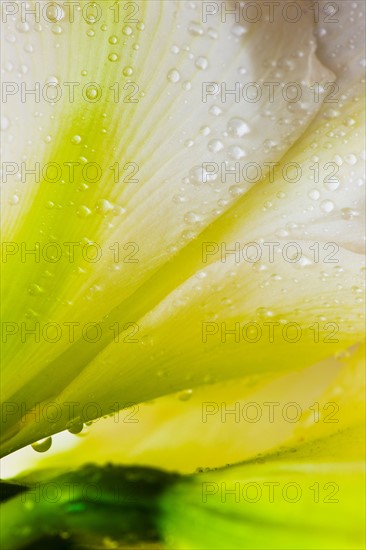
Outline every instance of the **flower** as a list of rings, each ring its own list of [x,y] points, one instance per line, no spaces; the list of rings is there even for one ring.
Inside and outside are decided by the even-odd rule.
[[[56,433],[147,400],[212,384],[214,388],[197,390],[235,395],[236,378],[251,377],[258,390],[270,396],[276,383],[288,384],[288,376],[305,381],[304,395],[309,396],[315,368],[319,368],[322,388],[332,384],[341,354],[356,353],[363,335],[361,182],[363,166],[362,10],[356,3],[351,14],[341,5],[338,24],[323,1],[321,23],[309,1],[297,22],[290,18],[281,3],[279,14],[252,21],[245,3],[240,5],[238,22],[224,16],[215,3],[199,2],[81,3],[75,11],[48,5],[40,23],[24,21],[24,2],[4,4],[9,51],[4,54],[9,72],[19,70],[18,81],[5,83],[5,132],[3,266],[4,359],[2,393],[3,408],[2,453],[7,454]],[[203,482],[183,480],[183,494],[179,482],[170,486],[161,501],[163,534],[171,532],[176,500],[195,499]],[[173,543],[177,548],[232,544],[253,545],[254,531],[244,540],[217,538],[199,529],[189,541],[174,526]],[[232,430],[222,426],[205,435],[205,447],[215,453],[215,435],[223,433],[236,462],[245,458],[241,444],[235,448]],[[257,475],[256,464],[205,476],[217,484],[220,476]],[[322,483],[329,483],[329,471],[342,480],[352,467],[348,465],[318,473]],[[348,382],[350,367],[347,363],[341,380],[355,405],[356,385]],[[345,429],[361,422],[358,406],[347,410]],[[283,430],[265,450],[297,437],[291,430]],[[162,443],[179,422],[176,416],[170,426],[158,418]],[[330,538],[310,540],[309,545],[334,544]],[[322,510],[319,521],[327,531],[330,519]],[[317,437],[328,435],[309,422]],[[288,471],[292,471],[288,453],[283,457]],[[359,480],[352,477],[346,495]],[[25,94],[33,86],[35,101]],[[189,507],[183,523],[191,521]],[[300,466],[295,476],[306,475]],[[7,510],[18,506],[11,500]]]

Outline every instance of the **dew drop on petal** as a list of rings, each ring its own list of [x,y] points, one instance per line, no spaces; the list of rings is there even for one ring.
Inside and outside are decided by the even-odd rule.
[[[124,76],[129,77],[133,75],[133,71],[134,72],[132,67],[130,66],[128,66],[124,68],[123,71],[122,70]]]
[[[214,116],[220,116],[222,113],[223,112],[221,108],[220,107],[216,105],[212,105],[209,110],[210,111],[208,112]]]
[[[80,143],[82,140],[81,136],[77,135],[75,135],[71,138],[71,142],[74,144],[80,144]]]
[[[274,315],[273,311],[269,310],[270,309],[263,307],[259,307],[261,308],[257,308],[256,312],[259,318],[266,318],[273,317]]]
[[[61,26],[62,25],[55,24],[57,25],[53,25],[51,31],[52,29],[52,33],[58,35],[62,34],[63,30]]]
[[[65,13],[63,9],[59,4],[53,3],[47,5],[46,13],[46,17],[45,18],[50,22],[55,22],[60,21],[65,17]]]
[[[228,155],[230,159],[235,160],[239,160],[245,157],[246,155],[245,151],[239,146],[237,145],[233,145],[228,148]]]
[[[340,186],[340,182],[338,178],[334,177],[333,177],[329,179],[327,179],[324,183],[324,185],[328,190],[333,191],[337,190]]]
[[[328,213],[332,212],[334,208],[334,204],[333,201],[327,200],[325,200],[321,202],[320,207],[323,212]]]
[[[343,219],[350,221],[360,216],[360,212],[354,209],[350,208],[344,208],[340,210],[342,211],[341,212]]]
[[[200,214],[193,212],[189,212],[185,215],[184,219],[187,224],[195,224],[200,222],[201,220],[202,222],[202,217]]]
[[[133,31],[131,27],[127,25],[122,28],[122,33],[127,36],[130,36],[131,35]]]
[[[309,198],[311,198],[313,200],[318,200],[320,197],[320,193],[318,189],[312,189],[308,194]]]
[[[97,87],[95,85],[91,84],[89,85],[88,85],[85,91],[85,94],[87,98],[91,101],[93,101],[97,99],[99,95],[99,91]]]
[[[208,143],[208,147],[209,151],[216,153],[224,149],[224,145],[221,141],[217,139],[213,139]]]
[[[88,207],[84,205],[80,205],[77,209],[76,213],[78,217],[82,219],[86,218],[92,214],[92,212]]]
[[[180,74],[178,70],[174,69],[173,69],[169,71],[167,75],[168,80],[172,83],[175,83],[179,82],[180,78]]]
[[[239,37],[243,36],[247,31],[247,29],[243,26],[239,24],[235,24],[232,28],[232,30],[231,31],[234,36]]]
[[[29,24],[26,22],[19,22],[16,26],[16,28],[19,32],[24,33],[25,33],[29,32],[30,28]]]
[[[209,28],[207,32],[207,33],[210,38],[215,40],[218,39],[219,35],[218,31],[217,30],[213,28]]]
[[[96,210],[99,214],[104,215],[105,215],[111,211],[112,209],[113,211],[113,204],[111,204],[108,200],[104,199],[100,199],[102,200],[99,200],[96,206]]]
[[[18,195],[16,194],[14,194],[8,201],[9,205],[14,205],[18,204],[20,199]]]
[[[28,294],[34,296],[35,296],[42,294],[44,292],[42,288],[38,284],[34,283],[33,283],[29,286],[28,290]]]
[[[345,161],[347,164],[352,166],[356,164],[357,162],[357,157],[353,154],[349,154],[344,157]]]
[[[9,119],[5,116],[1,115],[1,130],[3,131],[7,130],[10,124]]]
[[[75,423],[70,427],[68,429],[69,433],[73,434],[74,435],[81,433],[84,427],[84,424],[80,422],[81,423]]]
[[[250,128],[248,124],[242,119],[240,118],[232,118],[229,122],[227,126],[227,131],[230,137],[242,137],[247,134],[250,133]]]
[[[31,447],[36,451],[42,453],[47,451],[51,448],[52,444],[52,437],[47,437],[32,444]]]
[[[119,60],[119,58],[118,54],[114,53],[110,53],[108,56],[108,60],[112,62],[115,62]]]
[[[206,70],[208,67],[208,61],[206,57],[201,56],[196,59],[195,64],[196,68],[197,68],[200,70]]]
[[[237,197],[240,196],[244,194],[245,190],[244,188],[238,185],[234,185],[229,188],[229,192],[233,197]]]
[[[193,390],[191,389],[181,391],[178,395],[178,399],[183,402],[187,401],[192,398]]]
[[[201,36],[204,34],[204,30],[200,23],[193,21],[191,21],[188,26],[188,32],[193,36]]]

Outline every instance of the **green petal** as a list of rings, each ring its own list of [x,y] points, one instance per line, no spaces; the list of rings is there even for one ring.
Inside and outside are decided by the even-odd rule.
[[[89,465],[72,472],[45,472],[18,479],[20,483],[31,490],[11,499],[1,507],[2,544],[11,550],[21,548],[25,543],[60,534],[86,547],[99,542],[102,538],[123,543],[123,547],[137,543],[146,548],[151,542],[162,543],[162,547],[181,550],[236,549],[280,550],[284,549],[362,549],[364,541],[364,470],[362,462],[346,458],[349,444],[364,446],[364,430],[353,429],[295,448],[289,448],[271,455],[259,456],[252,461],[191,476],[180,476],[153,469],[133,467],[125,468],[109,464],[103,468]]]
[[[256,549],[260,550],[305,549],[361,549],[364,545],[364,468],[362,462],[349,462],[333,455],[332,450],[348,444],[356,435],[354,430],[331,438],[319,447],[317,442],[302,449],[292,449],[269,459],[265,456],[242,465],[206,473],[194,478],[194,484],[188,488],[182,483],[169,488],[163,499],[161,523],[169,548],[184,549]]]

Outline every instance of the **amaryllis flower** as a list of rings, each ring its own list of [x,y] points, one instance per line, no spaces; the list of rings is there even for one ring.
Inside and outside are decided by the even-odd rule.
[[[2,511],[4,548],[79,544],[84,548],[104,547],[227,548],[362,548],[362,389],[363,287],[364,53],[364,16],[361,2],[209,2],[201,1],[83,2],[2,2],[3,37],[2,292],[2,454],[10,464],[13,452],[32,444],[37,451],[49,450],[52,436],[67,429],[82,436],[84,424],[112,414],[111,420],[100,420],[70,453],[50,454],[51,470],[35,469],[4,485],[6,502]],[[123,411],[132,416],[142,410],[139,422],[119,422]],[[73,494],[47,492],[70,484],[79,487]],[[26,470],[32,463],[27,449],[19,452]],[[83,488],[94,483],[98,491],[93,497]],[[197,467],[217,469],[191,475]],[[228,410],[235,417],[235,424],[226,423]],[[41,497],[30,505],[35,489]]]

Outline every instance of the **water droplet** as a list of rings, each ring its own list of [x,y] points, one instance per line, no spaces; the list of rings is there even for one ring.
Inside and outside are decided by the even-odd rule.
[[[204,33],[204,31],[200,23],[193,21],[191,21],[188,26],[188,32],[193,36],[202,36]]]
[[[193,392],[193,390],[191,389],[181,391],[178,395],[178,398],[179,400],[184,402],[190,400],[192,396]]]
[[[342,210],[341,208],[342,218],[349,221],[350,221],[360,216],[360,212],[351,208],[343,208]]]
[[[80,144],[80,143],[82,140],[81,136],[77,135],[75,135],[71,138],[71,142],[74,144]]]
[[[357,157],[353,154],[347,154],[349,155],[345,155],[344,159],[347,164],[352,166],[356,164],[357,162]]]
[[[108,56],[109,61],[114,62],[118,61],[119,59],[119,58],[118,54],[114,53],[110,53]]]
[[[16,194],[14,194],[10,199],[9,197],[8,204],[10,205],[14,205],[18,204],[20,199],[18,195]]]
[[[221,115],[223,111],[222,110],[219,106],[215,105],[212,105],[209,109],[209,113],[213,115],[214,116],[219,116]]]
[[[51,31],[52,29],[52,33],[58,35],[62,34],[63,30],[61,26],[57,24],[55,25],[53,25]]]
[[[109,40],[108,40],[110,44],[114,44],[113,45],[118,43],[118,39],[117,36],[113,35],[109,37]]]
[[[202,217],[200,214],[193,212],[187,212],[184,217],[184,221],[189,224],[194,224],[198,223],[202,221]]]
[[[37,284],[33,283],[29,286],[28,290],[28,294],[33,296],[34,295],[39,295],[43,293],[44,292],[42,288]]]
[[[100,93],[98,89],[95,85],[90,84],[86,89],[85,93],[87,98],[92,101],[96,100],[98,97]]]
[[[228,155],[230,159],[235,160],[239,160],[245,157],[246,155],[245,151],[239,146],[237,145],[233,145],[228,148]]]
[[[76,213],[78,216],[79,217],[83,219],[88,217],[88,216],[92,214],[92,212],[88,207],[84,205],[80,205],[77,209]]]
[[[1,115],[1,130],[4,131],[8,129],[10,124],[10,123],[9,119],[5,116]]]
[[[239,24],[235,24],[232,28],[232,30],[231,31],[234,36],[239,37],[243,36],[247,31],[247,29],[243,26]]]
[[[78,434],[82,431],[84,427],[83,423],[76,423],[69,427],[68,429],[69,433],[74,434],[74,435]]]
[[[209,151],[216,153],[224,149],[224,145],[221,141],[217,139],[213,139],[208,143],[208,147]]]
[[[301,268],[308,267],[314,265],[314,263],[311,259],[304,255],[301,256],[301,257],[295,265],[297,267],[303,267]]]
[[[257,309],[256,312],[259,318],[269,318],[274,316],[274,315],[273,311],[269,310],[270,309],[263,307],[261,307]]]
[[[170,82],[175,83],[179,82],[180,78],[180,74],[178,70],[174,69],[173,69],[168,72],[167,77]]]
[[[353,126],[356,122],[354,118],[350,117],[347,117],[345,121],[345,125],[348,127],[349,127]]]
[[[200,185],[211,181],[215,181],[217,178],[217,174],[210,173],[205,170],[202,166],[196,166],[190,170],[189,175],[189,181],[195,185]]]
[[[130,36],[132,34],[133,30],[130,26],[127,25],[122,28],[122,33],[127,36]]]
[[[187,198],[185,196],[179,195],[174,195],[172,198],[173,202],[177,204],[179,204],[183,203],[187,201]]]
[[[313,200],[318,200],[320,197],[320,193],[318,189],[312,189],[308,194],[309,198],[311,198]]]
[[[128,66],[123,69],[123,75],[127,77],[132,76],[134,71],[133,72],[133,68],[130,66]]]
[[[86,33],[88,37],[94,37],[95,35],[95,31],[92,29],[88,29]]]
[[[145,24],[142,22],[138,22],[136,26],[137,30],[142,31],[145,29]]]
[[[113,211],[113,206],[108,200],[104,199],[100,200],[99,200],[96,206],[96,211],[100,214],[105,215],[111,211],[112,209]]]
[[[229,187],[229,193],[234,197],[241,196],[245,191],[245,189],[243,187],[236,185]]]
[[[26,22],[19,22],[16,26],[16,28],[19,32],[23,33],[27,33],[30,29],[30,27],[28,23]]]
[[[227,130],[229,135],[232,137],[242,137],[247,134],[250,133],[250,128],[249,126],[243,119],[239,118],[232,118],[229,122],[227,126]]]
[[[337,177],[333,177],[329,179],[327,179],[324,183],[324,185],[328,190],[333,191],[337,190],[340,186],[340,182]]]
[[[323,212],[328,213],[332,212],[334,208],[334,204],[333,201],[327,200],[325,200],[321,202],[320,207]]]
[[[116,216],[122,215],[126,213],[126,209],[121,206],[117,205],[118,206],[115,206],[113,210],[113,214]]]
[[[331,109],[327,109],[324,113],[324,118],[328,119],[332,119],[337,117],[340,115],[340,111],[339,111],[335,109],[329,108]]]
[[[206,70],[208,67],[208,61],[206,57],[201,56],[196,59],[195,64],[196,68],[197,68],[200,70]]]
[[[218,31],[217,30],[213,28],[209,28],[207,32],[208,36],[212,39],[217,39],[219,35]]]
[[[47,437],[32,444],[31,447],[36,451],[41,453],[47,451],[51,448],[52,444],[52,437]]]
[[[49,22],[55,22],[60,21],[65,17],[65,13],[63,9],[59,4],[53,3],[47,5],[46,14],[46,20],[47,18]]]

